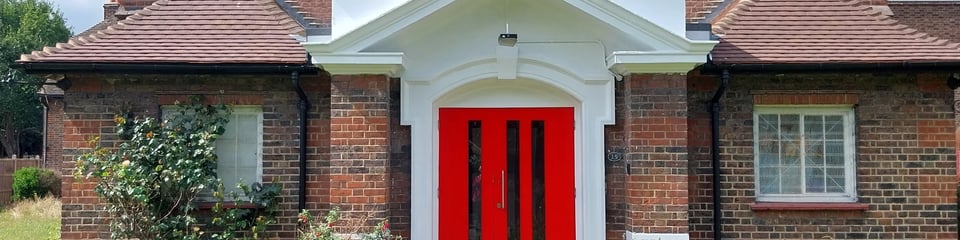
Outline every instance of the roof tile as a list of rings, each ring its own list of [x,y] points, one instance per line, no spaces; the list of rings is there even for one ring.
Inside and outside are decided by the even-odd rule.
[[[783,63],[813,63],[828,62],[851,63],[912,62],[960,61],[960,51],[957,44],[930,36],[899,23],[857,0],[741,0],[732,10],[716,22],[714,30],[722,39],[712,52],[713,62],[721,64]]]
[[[127,18],[103,29],[74,37],[70,41],[22,56],[20,62],[104,63],[188,63],[211,64],[221,63],[242,64],[302,64],[307,62],[305,49],[290,35],[302,33],[303,29],[271,0],[223,0],[203,1],[181,0],[160,0]]]

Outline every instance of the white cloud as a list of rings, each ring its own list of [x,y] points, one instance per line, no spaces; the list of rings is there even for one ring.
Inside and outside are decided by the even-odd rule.
[[[67,25],[71,30],[75,34],[82,32],[99,22],[103,19],[103,4],[109,1],[107,0],[48,0],[55,5],[63,15],[66,21]]]

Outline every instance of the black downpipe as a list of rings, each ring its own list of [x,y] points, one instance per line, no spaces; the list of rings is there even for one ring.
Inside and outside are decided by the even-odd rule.
[[[290,73],[295,90],[299,97],[299,101],[298,105],[299,109],[299,156],[299,182],[298,186],[299,190],[298,199],[298,213],[305,209],[306,199],[306,179],[307,175],[306,162],[307,123],[309,104],[307,97],[300,84],[300,74],[297,70]]]
[[[720,157],[719,134],[720,121],[719,117],[720,109],[720,100],[726,91],[729,80],[729,71],[723,68],[720,80],[720,85],[710,102],[711,114],[711,118],[712,144],[711,148],[712,156],[712,177],[713,219],[713,229],[714,239],[718,240],[722,239],[722,212],[720,195]]]

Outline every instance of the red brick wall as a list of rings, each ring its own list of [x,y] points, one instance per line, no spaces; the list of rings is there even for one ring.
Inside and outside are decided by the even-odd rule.
[[[721,149],[723,220],[724,238],[735,239],[792,238],[819,239],[957,239],[957,213],[955,140],[946,136],[953,133],[953,92],[945,86],[946,74],[932,73],[909,74],[901,73],[881,73],[747,75],[734,73],[727,93],[721,101]],[[866,210],[833,210],[811,211],[781,210],[752,211],[751,206],[755,201],[752,111],[753,105],[759,103],[849,104],[855,102],[857,167],[857,184],[859,203],[868,205]],[[696,143],[691,145],[691,186],[690,222],[692,239],[709,239],[712,234],[709,145]],[[690,129],[709,129],[706,105],[715,90],[716,78],[700,77],[690,83],[690,120],[696,122]]]
[[[343,76],[339,75],[333,77],[331,85],[331,96],[330,179],[330,203],[340,208],[346,219],[359,219],[366,217],[368,221],[366,226],[375,226],[378,221],[388,217],[388,208],[390,196],[390,149],[391,131],[390,110],[391,80],[382,75],[359,75]]]
[[[302,15],[318,27],[325,28],[331,27],[332,19],[332,0],[296,0],[294,4]]]
[[[81,184],[72,177],[74,156],[89,149],[87,138],[102,135],[104,146],[112,146],[115,139],[113,117],[115,112],[130,111],[149,116],[156,116],[162,104],[185,95],[202,94],[214,99],[222,93],[227,103],[262,103],[264,120],[263,165],[264,182],[279,182],[282,186],[280,204],[281,212],[277,224],[270,229],[268,237],[295,238],[298,179],[298,98],[292,89],[288,75],[255,76],[213,76],[109,75],[68,74],[74,85],[65,92],[65,100],[63,131],[63,184],[62,239],[109,238],[106,214],[92,189],[96,182],[87,179]],[[307,208],[318,214],[328,209],[329,190],[329,140],[330,112],[329,81],[319,76],[302,76],[302,82],[311,103],[307,154],[308,176],[307,188],[309,194]]]
[[[718,5],[718,1],[710,0],[685,0],[686,12],[686,18],[688,22],[696,22],[700,20],[708,14],[705,12],[711,11]]]
[[[686,75],[638,74],[628,77],[616,86],[617,125],[606,127],[606,142],[609,149],[624,149],[624,160],[607,164],[607,239],[622,239],[624,231],[650,233],[684,233],[688,232],[687,169],[687,128]]]
[[[902,23],[932,36],[950,40],[955,43],[960,42],[960,31],[957,30],[957,26],[960,25],[960,2],[954,1],[948,2],[895,2],[888,4],[894,14],[892,17]]]
[[[63,152],[62,144],[63,142],[63,134],[64,104],[62,97],[49,97],[47,102],[46,129],[46,145],[45,168],[59,170],[61,165]]]

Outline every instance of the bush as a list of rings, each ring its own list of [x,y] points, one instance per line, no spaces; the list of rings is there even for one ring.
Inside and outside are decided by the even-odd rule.
[[[15,201],[27,198],[35,197],[44,197],[50,194],[56,195],[60,190],[60,182],[55,173],[50,170],[33,167],[28,167],[16,170],[13,177],[12,190],[12,199]]]

